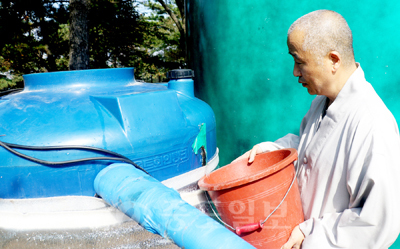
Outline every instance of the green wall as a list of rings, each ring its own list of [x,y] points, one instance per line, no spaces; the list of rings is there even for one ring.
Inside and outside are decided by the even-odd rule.
[[[314,97],[309,95],[292,74],[293,62],[286,45],[286,34],[291,23],[301,16],[316,9],[330,9],[338,12],[344,16],[353,32],[356,61],[360,62],[366,74],[367,80],[371,82],[378,93],[400,122],[400,105],[396,98],[400,92],[400,74],[398,54],[400,53],[400,1],[394,0],[390,1],[374,0],[358,1],[338,0],[334,1],[318,0],[303,1],[237,0],[187,0],[188,32],[188,43],[191,66],[195,71],[196,95],[208,103],[213,109],[216,115],[218,144],[222,165],[226,164],[252,147],[256,143],[275,140],[290,132],[297,134],[301,120]]]
[[[290,132],[297,134],[301,120],[314,97],[309,95],[292,74],[293,62],[286,45],[286,34],[291,23],[301,16],[317,9],[328,9],[336,11],[344,16],[353,32],[356,62],[360,62],[368,80],[373,86],[400,123],[400,102],[397,98],[400,94],[400,70],[399,66],[400,42],[400,1],[369,0],[359,1],[338,0],[334,1],[320,0],[299,1],[289,0],[285,1],[259,0],[186,0],[189,58],[196,75],[195,81],[196,95],[210,105],[215,112],[217,124],[217,144],[220,150],[220,166],[230,163],[235,158],[251,148],[254,144],[264,141],[273,141]],[[400,249],[400,241],[392,247]]]

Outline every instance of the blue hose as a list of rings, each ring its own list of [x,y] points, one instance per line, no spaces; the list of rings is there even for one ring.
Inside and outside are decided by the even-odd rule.
[[[228,249],[237,248],[244,249],[255,248],[214,220],[182,200],[178,192],[165,186],[157,180],[152,177],[128,164],[120,163],[116,163],[111,165],[99,172],[94,182],[94,187],[97,194],[103,198],[106,202],[120,210],[136,221],[146,229],[163,237],[174,241],[179,247],[187,249],[202,249],[213,248]]]

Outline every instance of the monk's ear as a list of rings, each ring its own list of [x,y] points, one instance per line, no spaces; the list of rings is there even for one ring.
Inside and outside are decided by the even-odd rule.
[[[341,65],[342,59],[340,53],[336,51],[332,51],[330,52],[329,53],[329,60],[332,66],[332,72],[336,72],[339,68]]]

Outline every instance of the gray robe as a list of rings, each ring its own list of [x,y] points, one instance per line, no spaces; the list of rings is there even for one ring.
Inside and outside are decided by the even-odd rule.
[[[297,162],[298,172],[298,181],[305,218],[305,222],[300,224],[300,228],[306,236],[302,246],[303,249],[326,248],[369,248],[373,249],[388,248],[396,239],[400,231],[400,143],[398,127],[393,116],[376,93],[370,84],[365,80],[364,73],[359,65],[357,69],[348,80],[333,103],[326,111],[326,115],[322,118],[322,114],[325,108],[326,96],[318,96],[314,99],[308,112],[301,123],[300,136],[291,134],[280,139],[275,142],[278,146],[298,148],[299,157]],[[268,143],[259,144],[264,151],[268,149]]]

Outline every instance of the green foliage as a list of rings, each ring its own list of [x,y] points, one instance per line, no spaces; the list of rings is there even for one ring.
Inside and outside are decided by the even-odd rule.
[[[89,36],[90,62],[91,68],[122,67],[129,66],[129,57],[134,56],[135,54],[133,48],[136,44],[141,44],[143,35],[140,31],[140,24],[139,15],[134,8],[132,1],[120,1],[98,0],[91,0],[92,5],[89,12]]]
[[[0,91],[5,90],[12,88],[16,86],[16,83],[6,78],[1,77],[0,80]]]
[[[0,75],[0,91],[8,90],[10,89],[17,88],[21,88],[23,85],[23,80],[22,76],[14,76],[13,79],[9,79],[4,75]]]
[[[91,68],[126,67],[135,67],[136,78],[149,82],[158,82],[164,78],[167,71],[185,66],[185,52],[181,34],[172,19],[158,2],[152,1],[141,2],[130,0],[92,0],[89,12],[89,55]],[[69,18],[68,1],[52,0],[0,0],[0,31],[1,35],[0,44],[0,73],[10,73],[15,78],[11,79],[1,78],[0,90],[16,86],[16,82],[21,82],[21,75],[31,73],[68,70],[69,52]],[[143,4],[151,11],[151,15],[140,15],[136,9]],[[179,11],[173,1],[167,5],[183,22]]]
[[[165,78],[166,72],[173,69],[186,67],[184,41],[181,40],[186,37],[182,37],[176,25],[161,4],[155,1],[146,0],[141,3],[151,11],[148,15],[141,15],[144,37],[143,42],[141,47],[137,48],[143,55],[133,59],[135,60],[131,62],[136,65],[136,73],[135,75],[147,82],[155,82],[160,81]],[[168,6],[183,23],[182,17],[174,1],[170,1]]]
[[[62,59],[68,52],[68,39],[59,35],[60,24],[65,23],[68,19],[68,14],[66,8],[62,5],[56,9],[50,1],[38,0],[32,0],[28,1],[20,0],[13,1],[7,0],[2,0],[0,3],[0,31],[2,35],[2,39],[0,39],[0,50],[1,54],[0,65],[1,72],[9,72],[14,76],[12,81],[2,80],[2,86],[8,85],[5,88],[17,86],[13,83],[21,81],[21,75],[30,73],[63,70],[66,69],[62,63]]]

